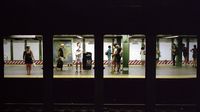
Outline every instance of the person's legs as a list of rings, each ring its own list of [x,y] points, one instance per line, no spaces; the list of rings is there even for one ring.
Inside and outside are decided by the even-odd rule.
[[[185,65],[188,64],[188,57],[186,56],[184,56],[184,61]]]
[[[172,55],[173,66],[175,66],[175,55]]]
[[[197,67],[197,58],[194,58],[194,67]]]
[[[79,61],[80,65],[80,73],[82,69],[82,63],[80,62]]]
[[[116,61],[114,61],[113,72],[115,72],[116,66]]]
[[[117,72],[119,72],[120,68],[120,62],[117,62]]]
[[[30,64],[29,67],[29,74],[31,74],[32,66],[32,64]]]
[[[29,72],[28,68],[29,70],[28,64],[26,64],[26,68],[27,74],[27,76]]]
[[[27,75],[30,75],[30,69],[31,71],[30,65],[31,64],[27,64]]]
[[[78,60],[76,60],[76,72],[78,72]]]

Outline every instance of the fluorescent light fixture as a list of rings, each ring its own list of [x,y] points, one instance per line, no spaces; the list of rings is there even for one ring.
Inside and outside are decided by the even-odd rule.
[[[145,35],[143,34],[135,34],[131,36],[135,37],[145,37]]]
[[[35,38],[37,36],[35,35],[11,35],[12,38]]]
[[[169,37],[164,37],[167,38],[177,38],[179,36],[167,36]]]
[[[82,39],[80,38],[84,38],[78,35],[76,35],[76,37]]]

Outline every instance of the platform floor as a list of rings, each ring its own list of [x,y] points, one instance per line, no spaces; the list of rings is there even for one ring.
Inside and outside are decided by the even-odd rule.
[[[156,78],[196,78],[196,73],[197,69],[188,65],[189,66],[178,67],[167,65],[158,65],[156,69]],[[33,67],[31,75],[26,75],[26,70],[25,65],[5,65],[4,74],[5,74],[4,77],[7,78],[42,78],[43,76],[43,71],[42,66],[39,66]],[[133,66],[132,64],[130,67],[129,65],[129,74],[115,73],[111,72],[111,67],[107,66],[105,66],[104,73],[104,77],[107,78],[145,78],[145,66],[137,65]],[[56,70],[55,68],[54,73],[54,78],[94,78],[94,69],[88,70],[84,70],[76,72],[75,66],[71,66],[73,67],[64,67],[62,72],[60,69]]]

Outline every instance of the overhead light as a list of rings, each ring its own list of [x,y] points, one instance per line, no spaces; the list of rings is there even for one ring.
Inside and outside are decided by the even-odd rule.
[[[84,38],[78,35],[76,35],[76,37],[82,39],[80,38]]]
[[[35,35],[11,35],[11,38],[35,38],[37,36]]]
[[[177,38],[179,36],[167,36],[169,37],[164,37],[167,38]]]

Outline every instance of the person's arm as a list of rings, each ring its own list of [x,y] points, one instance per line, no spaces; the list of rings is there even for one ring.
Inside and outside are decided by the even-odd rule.
[[[31,56],[34,61],[35,59],[33,55],[33,53],[34,52],[30,51],[31,52]]]

